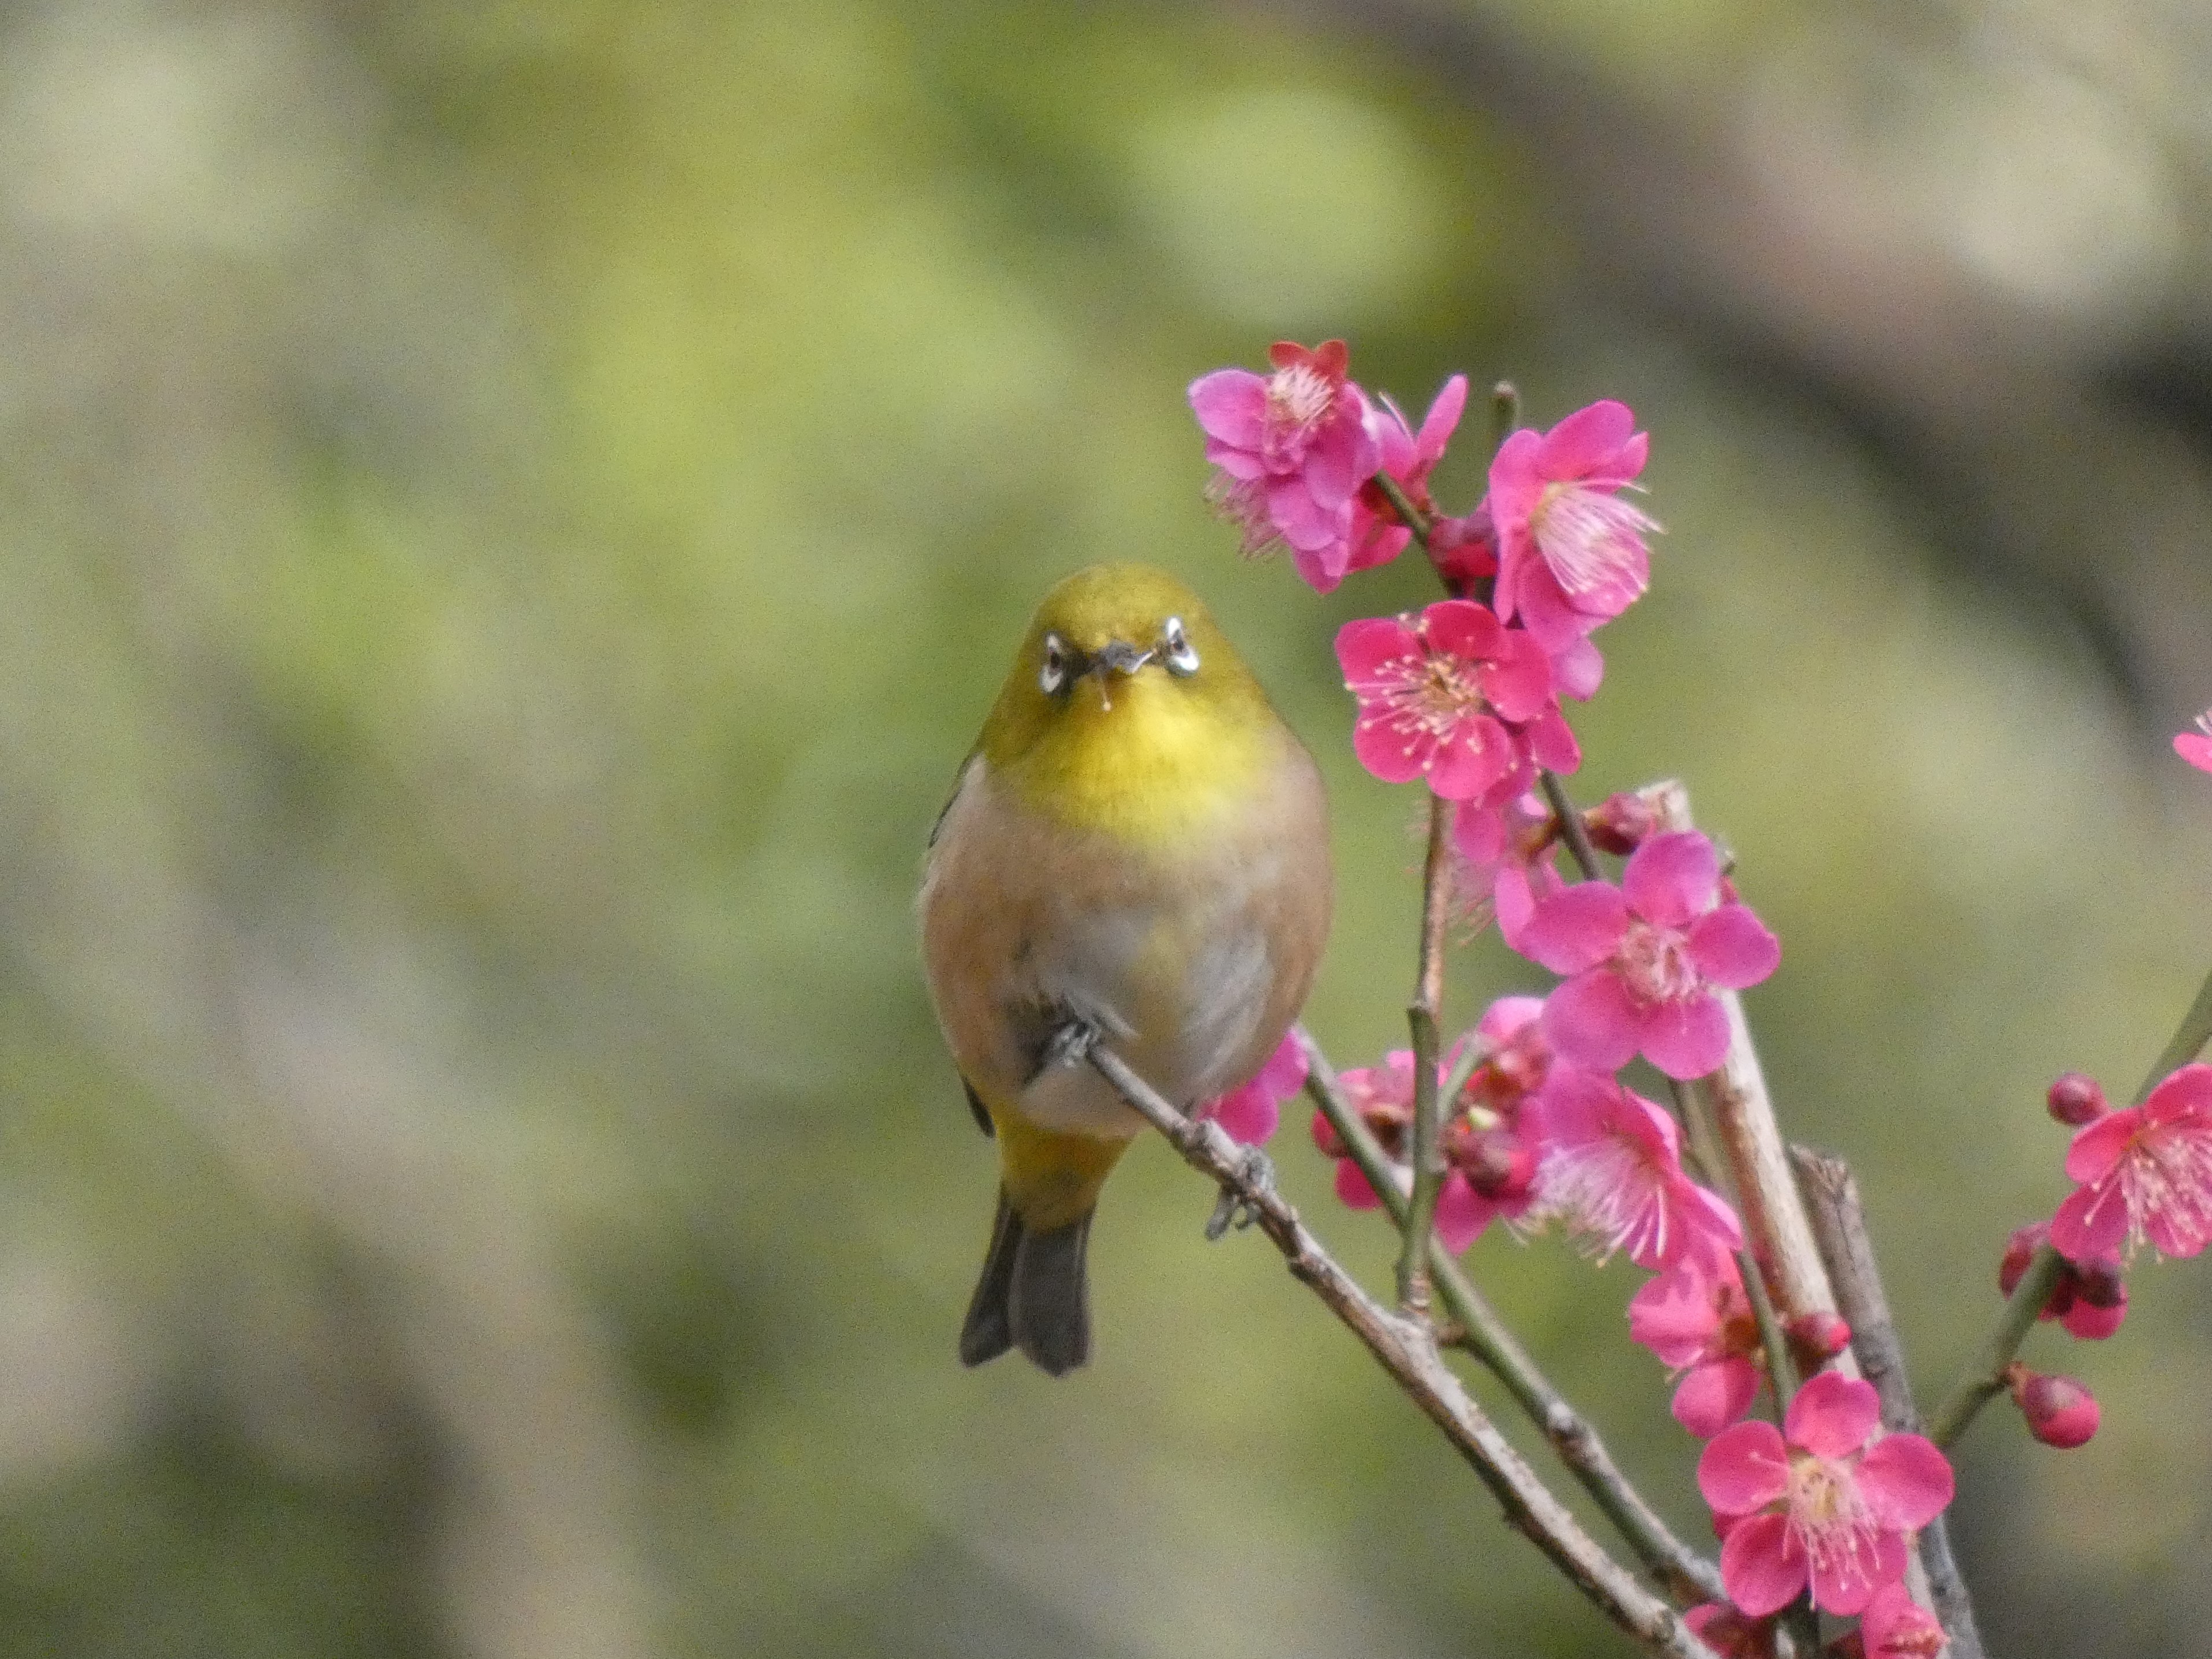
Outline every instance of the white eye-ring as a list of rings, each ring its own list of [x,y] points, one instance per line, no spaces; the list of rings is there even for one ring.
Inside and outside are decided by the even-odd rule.
[[[1048,633],[1044,638],[1039,681],[1040,690],[1048,694],[1056,694],[1063,689],[1067,678],[1067,660],[1066,648],[1057,635]]]
[[[1169,617],[1164,624],[1160,638],[1159,647],[1164,665],[1172,674],[1188,676],[1197,672],[1200,659],[1188,638],[1182,620],[1177,617]]]

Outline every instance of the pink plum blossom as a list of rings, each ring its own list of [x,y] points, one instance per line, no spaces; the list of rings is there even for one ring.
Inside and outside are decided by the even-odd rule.
[[[1434,514],[1427,482],[1463,414],[1468,383],[1462,374],[1449,380],[1433,401],[1417,434],[1411,430],[1402,413],[1387,396],[1376,398],[1379,409],[1370,405],[1369,428],[1379,447],[1379,471],[1395,481],[1413,506],[1424,514]],[[1400,520],[1388,497],[1370,477],[1353,499],[1346,570],[1354,571],[1389,562],[1401,552],[1411,539],[1411,530]]]
[[[1370,428],[1370,410],[1361,389],[1345,376],[1349,356],[1342,341],[1333,340],[1314,349],[1279,341],[1269,351],[1273,372],[1266,377],[1239,368],[1223,368],[1199,378],[1188,389],[1189,402],[1206,439],[1206,457],[1219,471],[1212,492],[1225,517],[1242,526],[1245,554],[1258,556],[1281,544],[1290,546],[1301,576],[1322,592],[1340,584],[1351,560],[1354,497],[1380,465],[1381,448]]]
[[[1541,796],[1532,791],[1513,796],[1493,806],[1464,799],[1455,805],[1450,844],[1457,860],[1452,886],[1480,916],[1480,907],[1487,903],[1508,945],[1519,951],[1522,935],[1538,901],[1564,889],[1554,866],[1557,840],[1554,816]]]
[[[1620,887],[1593,881],[1574,884],[1538,904],[1519,945],[1534,961],[1570,977],[1553,993],[1546,1012],[1547,1027],[1559,1054],[1578,1064],[1611,1072],[1640,1053],[1669,1077],[1685,1079],[1705,1075],[1721,1065],[1729,1042],[1727,1017],[1714,988],[1740,989],[1765,981],[1779,962],[1779,944],[1747,906],[1723,902],[1718,855],[1707,837],[1690,830],[1651,836],[1628,859]]]
[[[1528,634],[1503,627],[1486,607],[1462,599],[1430,605],[1419,616],[1358,619],[1340,629],[1334,647],[1348,686],[1360,705],[1354,732],[1354,750],[1369,771],[1387,782],[1401,782],[1425,776],[1435,795],[1453,800],[1504,796],[1526,789],[1538,764],[1564,772],[1579,764],[1579,753],[1553,699],[1547,659]]]
[[[1925,1525],[1948,1504],[1955,1486],[1944,1454],[1922,1436],[1900,1433],[1881,1437],[1876,1390],[1864,1381],[1826,1371],[1809,1379],[1790,1401],[1782,1429],[1758,1419],[1735,1424],[1708,1443],[1697,1470],[1700,1491],[1727,1527],[1721,1558],[1723,1581],[1735,1607],[1753,1618],[1778,1612],[1810,1584],[1815,1605],[1842,1615],[1860,1613],[1881,1587],[1902,1577],[1907,1562],[1904,1534]]]
[[[1518,1218],[1532,1204],[1537,1157],[1522,1115],[1524,1100],[1547,1074],[1551,1059],[1540,1031],[1539,999],[1510,996],[1495,1002],[1472,1035],[1489,1048],[1454,1101],[1440,1103],[1440,1145],[1447,1168],[1437,1205],[1436,1226],[1440,1241],[1455,1255],[1464,1250],[1496,1219]],[[1407,1163],[1413,1115],[1413,1063],[1410,1050],[1394,1050],[1379,1067],[1351,1069],[1340,1075],[1340,1086],[1394,1163]],[[1382,1201],[1323,1113],[1316,1112],[1312,1128],[1322,1153],[1338,1160],[1334,1185],[1340,1200],[1355,1209],[1376,1208]],[[1454,1044],[1439,1067],[1439,1087],[1456,1065],[1468,1037]]]
[[[1518,621],[1554,651],[1622,612],[1644,592],[1649,579],[1649,551],[1643,537],[1661,526],[1620,494],[1642,472],[1648,455],[1649,435],[1635,432],[1633,414],[1625,404],[1606,399],[1572,414],[1546,434],[1525,428],[1510,434],[1491,462],[1488,501],[1498,538],[1500,563],[1496,601],[1500,617]]]
[[[1309,1068],[1307,1052],[1294,1030],[1287,1033],[1255,1075],[1242,1086],[1200,1104],[1194,1115],[1218,1121],[1232,1139],[1244,1146],[1261,1146],[1271,1138],[1279,1126],[1281,1104],[1303,1088]]]
[[[1713,1253],[1688,1260],[1650,1280],[1630,1301],[1629,1316],[1632,1340],[1648,1347],[1680,1380],[1672,1401],[1672,1414],[1690,1433],[1707,1441],[1744,1416],[1756,1398],[1762,1377],[1760,1334],[1734,1258]]]
[[[2040,1321],[2058,1321],[2069,1334],[2082,1340],[2105,1340],[2116,1334],[2124,1321],[2129,1296],[2116,1257],[2084,1266],[2063,1259],[2057,1283],[2039,1316]],[[2026,1272],[2037,1248],[2049,1240],[2050,1224],[2039,1223],[2020,1228],[2011,1235],[2000,1263],[1999,1290],[2008,1297]]]
[[[2196,717],[2196,730],[2179,733],[2172,740],[2175,751],[2191,764],[2203,770],[2212,773],[2212,710]]]
[[[1915,1602],[1901,1580],[1876,1591],[1862,1613],[1858,1634],[1866,1659],[1936,1659],[1947,1643],[1941,1625],[1932,1613]]]
[[[2198,1063],[2184,1066],[2160,1082],[2139,1107],[2110,1112],[2077,1130],[2067,1153],[2066,1173],[2081,1185],[2061,1204],[2051,1224],[2051,1243],[2076,1265],[2109,1262],[2148,1243],[2161,1256],[2191,1258],[2212,1241],[2212,1066]]]
[[[1680,1167],[1679,1129],[1667,1112],[1611,1079],[1555,1060],[1543,1087],[1523,1108],[1541,1151],[1537,1174],[1535,1220],[1558,1219],[1602,1261],[1618,1249],[1647,1269],[1664,1269],[1692,1258],[1705,1261],[1741,1248],[1741,1232],[1736,1215],[1724,1200],[1689,1179]]]

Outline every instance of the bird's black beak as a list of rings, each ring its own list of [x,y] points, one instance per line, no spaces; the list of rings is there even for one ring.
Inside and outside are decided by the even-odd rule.
[[[1133,647],[1118,640],[1110,641],[1094,654],[1093,662],[1097,666],[1126,675],[1133,674],[1151,660],[1153,653],[1151,650],[1139,651]]]
[[[1110,680],[1112,675],[1133,676],[1154,658],[1154,652],[1150,649],[1140,651],[1122,641],[1112,640],[1089,656],[1081,672],[1092,678],[1100,696],[1102,709],[1110,709],[1112,706]]]

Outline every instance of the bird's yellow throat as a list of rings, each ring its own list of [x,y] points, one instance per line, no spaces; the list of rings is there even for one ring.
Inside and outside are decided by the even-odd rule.
[[[1125,842],[1158,846],[1205,830],[1250,796],[1280,744],[1276,722],[1264,707],[1255,720],[1242,687],[1211,687],[1204,696],[1154,667],[1101,686],[1087,683],[1074,686],[1065,706],[1035,708],[987,732],[982,749],[994,778],[1003,781],[1026,806],[1074,827],[1092,830]]]

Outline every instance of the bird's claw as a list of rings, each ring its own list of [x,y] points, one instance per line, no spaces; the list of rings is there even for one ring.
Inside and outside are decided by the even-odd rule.
[[[1233,1227],[1240,1231],[1249,1227],[1258,1218],[1258,1210],[1253,1200],[1237,1188],[1224,1184],[1213,1212],[1204,1229],[1208,1242],[1217,1241]],[[1276,1187],[1272,1161],[1257,1147],[1243,1147],[1239,1165],[1243,1186],[1255,1194],[1272,1194]]]
[[[1073,1067],[1084,1064],[1103,1037],[1098,1027],[1080,1017],[1070,1017],[1055,1030],[1047,1043],[1041,1070],[1060,1066]]]

